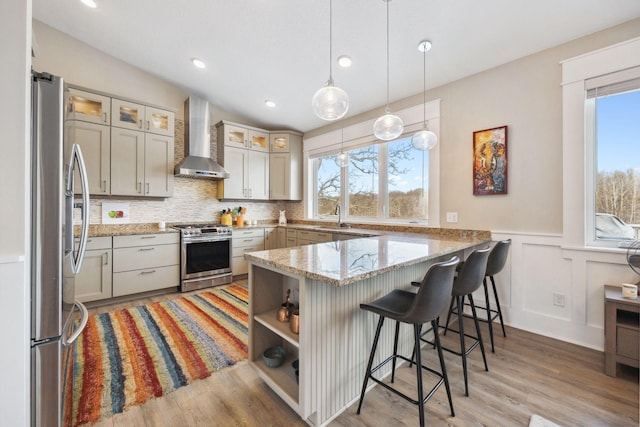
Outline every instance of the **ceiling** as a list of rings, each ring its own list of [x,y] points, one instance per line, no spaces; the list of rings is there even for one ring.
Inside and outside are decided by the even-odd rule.
[[[328,124],[314,115],[310,98],[329,78],[329,0],[187,0],[96,0],[98,7],[90,10],[78,0],[33,0],[33,17],[98,49],[209,100],[214,106],[261,127],[294,129],[305,132]],[[423,56],[416,48],[421,39],[430,39],[434,47],[427,54],[427,88],[438,86],[640,16],[640,0],[549,0],[527,1],[499,0],[397,0],[389,2],[390,60],[390,102],[423,92]],[[386,101],[386,4],[385,0],[333,0],[333,77],[336,85],[348,93],[350,100],[349,116],[379,108],[382,115]],[[351,56],[354,64],[348,69],[339,68],[334,60],[343,53]],[[189,62],[192,57],[204,59],[207,69],[197,69]],[[276,108],[267,108],[264,103],[268,99],[277,102]]]

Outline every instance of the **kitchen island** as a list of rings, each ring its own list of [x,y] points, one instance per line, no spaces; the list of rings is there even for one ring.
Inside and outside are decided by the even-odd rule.
[[[391,233],[379,236],[248,253],[244,256],[249,262],[249,359],[266,383],[310,425],[325,425],[358,398],[377,321],[373,314],[360,310],[359,303],[371,301],[397,288],[409,289],[411,281],[421,280],[431,264],[457,255],[463,260],[474,248],[487,246],[490,240],[490,232],[467,232],[457,236],[446,237],[430,235]],[[277,313],[284,300],[287,290],[291,290],[292,301],[299,305],[299,334],[291,333],[289,323],[277,321]],[[268,368],[262,359],[263,350],[276,345],[283,346],[287,355],[284,363],[278,368]],[[393,322],[387,322],[382,332],[376,357],[378,361],[390,354],[393,341]],[[400,330],[401,336],[399,348],[403,354],[410,355],[413,348],[412,329],[404,326]],[[299,360],[299,385],[291,365],[294,360]],[[391,371],[389,365],[383,376]]]

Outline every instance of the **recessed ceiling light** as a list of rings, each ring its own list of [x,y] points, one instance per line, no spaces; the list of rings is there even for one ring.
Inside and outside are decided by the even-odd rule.
[[[93,0],[81,0],[83,4],[90,8],[96,8],[97,6],[96,2]]]
[[[265,105],[270,108],[274,108],[276,107],[276,103],[274,101],[270,100],[265,100]]]
[[[206,68],[206,64],[201,59],[197,58],[193,57],[195,58],[191,58],[191,61],[194,66],[198,68],[202,69]]]
[[[342,55],[338,57],[338,63],[341,67],[346,68],[350,67],[352,64],[352,59],[347,55]]]

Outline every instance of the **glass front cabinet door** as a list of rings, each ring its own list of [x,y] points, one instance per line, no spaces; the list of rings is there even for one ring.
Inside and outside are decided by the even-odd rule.
[[[65,119],[70,120],[79,120],[87,122],[105,125],[110,125],[110,106],[111,98],[106,96],[73,88],[67,88],[65,92]]]
[[[175,113],[165,110],[115,98],[113,98],[111,110],[112,122],[112,126],[134,130],[138,130],[156,134],[160,134],[174,137],[174,119]]]

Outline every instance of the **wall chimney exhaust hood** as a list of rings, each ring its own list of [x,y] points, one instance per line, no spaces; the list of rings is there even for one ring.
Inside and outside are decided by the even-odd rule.
[[[184,110],[185,118],[185,157],[175,168],[175,176],[181,177],[207,179],[224,179],[230,176],[227,171],[210,157],[210,119],[209,104],[207,100],[193,96],[190,96],[185,102]]]

